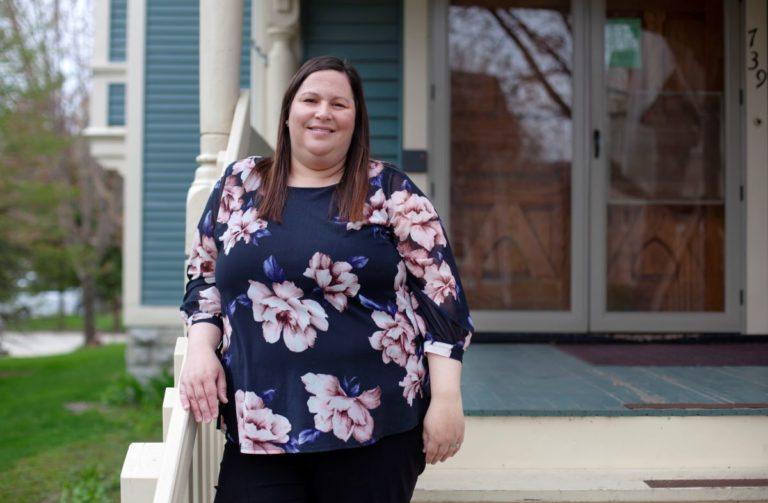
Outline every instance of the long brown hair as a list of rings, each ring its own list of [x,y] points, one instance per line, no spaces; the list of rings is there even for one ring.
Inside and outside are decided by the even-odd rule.
[[[352,91],[356,109],[354,130],[346,157],[343,175],[334,192],[333,198],[335,205],[339,210],[339,217],[346,221],[358,221],[364,218],[363,212],[369,184],[368,175],[370,156],[370,139],[369,120],[364,98],[361,78],[355,68],[347,61],[331,56],[319,56],[307,60],[293,76],[283,97],[275,152],[274,156],[262,159],[257,165],[257,171],[261,179],[260,194],[264,197],[258,206],[260,217],[282,223],[282,212],[287,194],[287,186],[291,164],[291,145],[287,122],[291,105],[300,86],[309,75],[315,72],[325,70],[334,70],[344,73],[348,78]]]

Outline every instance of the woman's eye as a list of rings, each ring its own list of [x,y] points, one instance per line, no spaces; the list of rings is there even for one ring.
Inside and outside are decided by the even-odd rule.
[[[335,106],[340,107],[344,107],[344,105],[339,103],[336,103]]]

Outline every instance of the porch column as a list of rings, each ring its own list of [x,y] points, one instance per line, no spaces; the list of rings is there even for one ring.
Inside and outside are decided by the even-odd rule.
[[[217,156],[226,148],[234,111],[240,92],[239,80],[242,42],[243,0],[200,0],[199,9],[200,54],[199,71],[200,153],[196,159],[199,166],[196,170],[194,180],[187,195],[186,242],[185,250],[188,248],[201,212],[210,193],[211,186],[220,175],[221,167],[217,166]]]
[[[266,98],[263,104],[266,115],[265,125],[266,141],[274,149],[276,144],[282,99],[284,93],[292,76],[298,68],[298,59],[294,53],[293,48],[295,40],[299,32],[299,0],[270,0],[269,5],[269,23],[266,31],[267,35],[269,48],[266,71]]]

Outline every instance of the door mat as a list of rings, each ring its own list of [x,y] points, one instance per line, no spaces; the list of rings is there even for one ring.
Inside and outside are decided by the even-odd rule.
[[[554,344],[554,346],[564,352],[593,365],[654,366],[768,366],[768,343],[708,343],[692,344],[672,343],[604,344],[598,343],[568,344]]]

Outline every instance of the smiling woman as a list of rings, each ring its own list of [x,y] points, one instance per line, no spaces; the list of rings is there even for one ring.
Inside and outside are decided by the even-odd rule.
[[[227,440],[218,480],[216,501],[275,501],[408,502],[425,464],[443,461],[456,453],[463,439],[464,422],[459,384],[462,358],[474,330],[446,232],[431,202],[406,174],[393,165],[370,158],[368,118],[360,79],[353,67],[335,57],[309,59],[291,80],[283,100],[275,156],[267,158],[247,157],[229,165],[214,187],[199,222],[189,255],[186,290],[181,308],[188,326],[189,348],[179,388],[182,404],[193,411],[197,421],[216,419]]]
[[[292,186],[325,186],[339,182],[344,173],[344,164],[354,131],[356,111],[352,89],[346,74],[332,70],[321,70],[309,75],[301,85],[291,105],[287,124],[289,129],[294,161],[288,184]]]

